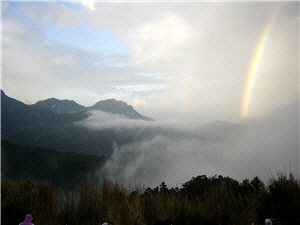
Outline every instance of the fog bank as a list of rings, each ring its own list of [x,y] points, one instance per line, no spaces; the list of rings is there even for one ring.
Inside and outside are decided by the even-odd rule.
[[[137,134],[142,129],[156,129],[160,128],[165,132],[159,132],[146,140],[142,138],[134,143],[120,146],[115,145],[113,154],[106,163],[103,170],[99,174],[113,180],[117,180],[127,185],[140,183],[154,188],[164,180],[169,187],[176,187],[196,176],[204,174],[208,176],[219,175],[228,176],[238,180],[251,179],[257,176],[265,182],[272,176],[276,176],[278,172],[291,172],[298,176],[299,172],[299,111],[298,104],[291,104],[263,118],[238,124],[217,121],[201,125],[190,126],[186,123],[151,122],[125,119],[125,117],[114,116],[103,113],[95,113],[89,118],[80,124],[93,129],[103,129],[112,128],[121,130],[128,129],[134,129]],[[177,135],[177,131],[182,135]]]

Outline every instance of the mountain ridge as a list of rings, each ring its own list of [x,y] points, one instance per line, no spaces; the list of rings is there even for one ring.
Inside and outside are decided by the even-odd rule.
[[[39,109],[48,110],[53,112],[57,114],[66,113],[71,113],[85,110],[85,107],[81,105],[80,105],[73,100],[69,100],[67,99],[61,100],[54,98],[48,98],[50,99],[42,100],[41,100],[32,105],[34,107]]]
[[[4,99],[5,104],[8,100],[10,103],[14,102],[13,106],[18,105],[18,107],[27,108],[27,110],[39,112],[41,113],[42,111],[56,114],[66,114],[84,112],[84,111],[99,110],[108,113],[126,116],[130,119],[139,119],[149,121],[155,121],[151,117],[144,116],[139,113],[130,105],[125,102],[111,98],[113,99],[102,100],[95,103],[94,105],[86,107],[79,104],[76,101],[67,99],[61,100],[54,98],[49,98],[44,100],[40,100],[34,104],[28,105],[20,101],[10,97],[5,94],[3,90],[1,90],[1,100]]]
[[[114,144],[121,144],[132,143],[137,135],[134,131],[118,132],[112,128],[108,128],[104,130],[95,130],[80,126],[75,123],[86,119],[91,115],[91,111],[96,109],[89,108],[83,111],[68,113],[55,113],[50,110],[41,109],[31,105],[27,105],[22,102],[8,96],[1,89],[1,140],[6,140],[16,144],[49,148],[61,151],[67,151],[79,153],[101,155],[109,155],[112,153]],[[128,119],[141,119],[141,117],[130,117],[127,114]],[[125,108],[132,108],[125,103],[124,102]],[[122,116],[124,112],[117,114]]]

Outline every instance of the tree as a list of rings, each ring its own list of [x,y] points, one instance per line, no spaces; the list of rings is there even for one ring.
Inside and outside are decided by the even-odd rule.
[[[272,179],[266,190],[260,192],[256,202],[257,214],[261,223],[264,219],[269,217],[271,218],[273,217],[277,219],[283,223],[281,224],[295,224],[297,219],[300,213],[300,180],[295,178],[291,173],[288,179],[286,175],[280,174],[278,175],[278,179]]]
[[[256,176],[256,178],[255,176],[251,182],[252,187],[254,188],[254,192],[257,194],[259,191],[264,189],[265,187],[264,183]]]

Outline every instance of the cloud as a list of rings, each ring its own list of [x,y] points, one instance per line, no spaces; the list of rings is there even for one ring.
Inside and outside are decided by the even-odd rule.
[[[137,108],[146,111],[146,105],[152,106],[147,109],[154,112],[153,106],[157,104],[156,115],[165,117],[169,117],[169,111],[176,112],[174,118],[179,115],[185,117],[214,118],[229,120],[234,117],[236,122],[239,118],[244,85],[252,55],[255,48],[275,4],[267,3],[262,3],[258,9],[255,3],[238,4],[234,3],[217,3],[205,4],[201,3],[179,4],[121,4],[109,5],[103,4],[99,9],[104,20],[95,17],[91,19],[93,26],[102,26],[114,33],[121,39],[126,40],[130,46],[130,55],[131,63],[136,63],[148,72],[162,72],[165,79],[165,89],[158,95],[154,95],[147,99],[148,104]],[[283,30],[298,30],[294,16],[289,18],[286,7],[283,3],[282,8],[273,25],[265,50],[264,59],[258,72],[256,84],[253,90],[252,106],[248,116],[259,117],[276,110],[283,102],[292,103],[297,97],[298,55],[296,50],[298,45],[298,32],[279,32]],[[172,39],[177,27],[181,28],[183,32]],[[107,11],[118,14],[118,17],[108,17]],[[290,23],[290,26],[281,29],[282,24]],[[289,74],[289,79],[284,78],[283,74]],[[218,112],[218,107],[222,107],[222,112]],[[136,15],[136,20],[132,19],[132,15]],[[286,58],[292,58],[287,63]],[[286,53],[294,56],[288,57]],[[143,17],[140,12],[144,12]]]
[[[128,119],[126,116],[119,115],[107,113],[102,111],[91,111],[91,116],[83,121],[77,122],[76,125],[81,126],[87,127],[94,130],[116,129],[124,129],[136,128],[142,126],[147,126],[145,125],[149,123],[147,121],[133,120]]]
[[[6,3],[3,13],[3,87],[8,95],[29,103],[52,97],[56,93],[61,93],[56,98],[67,98],[61,94],[73,92],[60,90],[82,90],[81,93],[93,93],[102,99],[91,98],[89,94],[74,100],[85,106],[106,98],[117,98],[132,104],[137,99],[143,100],[143,104],[136,104],[137,110],[159,119],[187,119],[240,121],[240,108],[245,80],[253,52],[274,7],[278,3],[268,2],[263,3],[251,2],[244,3],[230,2],[216,2],[212,3],[200,2],[162,2],[91,2],[89,7],[77,7],[54,2],[44,3],[25,2],[18,4]],[[258,71],[248,115],[254,118],[261,117],[275,110],[283,104],[293,102],[298,98],[299,24],[298,2],[280,3],[280,10],[273,24],[264,52],[264,56]],[[160,77],[150,76],[146,77],[141,74],[160,74]],[[57,38],[50,38],[50,33]],[[146,91],[140,89],[147,86]]]
[[[48,27],[42,24],[32,24],[27,21],[8,16],[3,22],[3,88],[7,94],[28,104],[32,104],[39,100],[54,97],[61,99],[69,98],[87,106],[91,105],[100,100],[113,97],[119,99],[124,97],[130,100],[127,95],[135,91],[127,89],[127,93],[122,90],[115,87],[116,86],[156,84],[160,84],[163,82],[155,77],[148,76],[134,75],[140,73],[139,69],[128,65],[120,67],[113,64],[127,63],[127,56],[115,54],[109,56],[105,56],[101,53],[95,54],[73,46],[67,45],[58,41],[47,40],[45,35]],[[35,13],[31,12],[33,18],[38,17],[37,12],[32,9]],[[85,95],[74,94],[75,90],[81,90],[79,93]],[[63,32],[63,27],[56,32]],[[41,11],[46,10],[42,7]],[[48,6],[52,7],[53,3]]]
[[[210,176],[217,175],[229,176],[240,181],[244,179],[252,179],[256,176],[267,182],[271,175],[276,176],[277,172],[290,172],[299,176],[299,108],[299,104],[295,103],[283,107],[279,110],[263,118],[255,120],[250,120],[243,124],[236,124],[218,121],[205,124],[187,124],[183,121],[155,122],[132,120],[122,117],[94,111],[92,116],[79,124],[92,129],[115,129],[133,136],[135,141],[129,144],[114,145],[114,152],[106,163],[103,170],[99,172],[100,176],[105,176],[110,179],[119,181],[127,185],[139,183],[154,187],[165,181],[167,185],[174,187],[179,186],[193,177],[204,174]]]
[[[73,65],[77,63],[79,63],[74,60],[74,56],[72,55],[67,55],[60,57],[56,57],[52,59],[51,59],[50,63],[54,64],[52,65],[56,65],[61,66],[59,65],[69,66]]]
[[[45,40],[43,35],[44,27],[40,26],[28,25],[25,21],[5,20],[3,23],[3,74],[3,89],[11,96],[27,103],[33,103],[44,98],[54,97],[55,92],[59,89],[70,89],[78,88],[90,90],[95,89],[89,83],[90,78],[99,75],[96,70],[95,66],[91,66],[91,61],[101,60],[101,55],[90,54],[84,51]],[[90,76],[89,80],[86,76]]]
[[[90,9],[88,10],[94,11],[96,9],[95,6],[97,2],[95,1],[86,0],[82,0],[80,1],[82,5],[88,8]]]
[[[82,121],[76,123],[76,125],[86,127],[90,129],[96,130],[115,129],[119,130],[126,129],[135,129],[144,130],[149,128],[154,129],[166,130],[171,129],[182,131],[188,128],[191,130],[196,129],[200,124],[193,121],[188,122],[186,121],[179,121],[175,122],[174,120],[154,121],[149,121],[130,119],[127,117],[122,115],[107,113],[102,111],[94,110],[90,111],[91,115],[86,119]]]
[[[172,66],[176,65],[178,61],[182,61],[186,57],[181,52],[191,51],[194,45],[193,41],[194,42],[196,38],[195,30],[193,30],[191,26],[180,16],[173,13],[168,13],[157,21],[152,21],[141,25],[137,27],[137,31],[130,34],[129,38],[131,43],[131,59],[133,63],[140,64],[150,64],[154,65],[161,64],[165,66]]]

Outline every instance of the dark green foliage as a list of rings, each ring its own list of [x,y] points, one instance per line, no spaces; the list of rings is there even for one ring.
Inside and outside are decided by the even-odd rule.
[[[36,179],[50,181],[58,187],[63,188],[71,188],[85,181],[86,177],[89,173],[91,177],[100,167],[105,162],[105,158],[97,156],[78,154],[71,152],[60,152],[50,149],[36,147],[24,146],[13,144],[7,141],[1,141],[2,166],[1,175],[2,179],[7,178],[26,178],[31,177]]]
[[[216,175],[212,177],[207,177],[206,175],[202,175],[200,176],[194,177],[189,181],[188,181],[183,184],[182,185],[181,192],[186,193],[191,196],[203,198],[204,193],[208,192],[212,189],[216,187],[224,186],[224,187],[228,192],[229,190],[234,194],[235,198],[239,196],[239,194],[247,195],[257,193],[264,188],[264,183],[257,177],[254,178],[251,182],[247,179],[243,180],[241,184],[237,181],[233,179],[228,177],[224,177],[220,175],[218,176]]]
[[[243,191],[245,194],[248,193],[254,193],[254,187],[253,187],[248,179],[246,179],[242,181],[241,185],[243,189]]]
[[[174,224],[177,225],[188,225],[188,212],[186,207],[184,203],[182,203],[179,208],[175,208],[177,216],[175,217]]]
[[[278,174],[278,179],[271,178],[269,186],[268,184],[268,189],[264,189],[258,196],[256,205],[257,209],[257,214],[261,223],[265,218],[275,218],[283,224],[296,224],[296,220],[300,217],[300,180],[295,178],[291,173],[288,177],[282,174]]]
[[[2,197],[1,202],[1,224],[5,224],[9,225],[18,224],[24,220],[27,213],[25,208],[21,206],[19,202],[16,200],[12,200],[10,199],[5,202],[5,201]]]
[[[202,175],[200,176],[194,177],[193,176],[191,180],[186,182],[183,184],[182,185],[181,192],[188,194],[188,195],[193,197],[196,196],[202,196],[205,191],[210,187],[211,183],[207,177],[205,176],[207,175]]]
[[[229,190],[230,189],[234,194],[236,197],[242,191],[242,187],[240,186],[239,182],[233,179],[228,177],[224,177],[220,175],[217,178],[217,175],[214,176],[209,178],[205,175],[201,175],[201,176],[194,177],[189,181],[188,181],[182,185],[181,191],[184,193],[188,193],[189,195],[193,195],[193,197],[197,196],[199,197],[203,197],[203,194],[213,188],[216,187],[223,185]]]
[[[13,225],[18,224],[25,220],[25,215],[29,213],[33,216],[34,220],[33,222],[37,224],[46,224],[51,224],[51,221],[55,223],[57,220],[57,200],[55,192],[53,187],[48,183],[30,179],[26,180],[5,180],[1,185],[1,224]]]
[[[164,182],[155,189],[148,188],[143,191],[138,188],[130,192],[125,189],[122,185],[105,180],[101,184],[100,191],[90,184],[84,184],[77,191],[67,192],[63,194],[58,194],[50,183],[29,179],[25,180],[13,180],[7,179],[3,180],[1,188],[1,202],[2,224],[14,225],[23,221],[26,214],[30,212],[33,216],[35,224],[88,225],[100,225],[106,221],[113,221],[115,225],[130,225],[142,223],[152,225],[156,219],[164,220],[169,219],[176,225],[202,225],[214,223],[222,224],[221,216],[225,214],[229,216],[229,225],[251,224],[253,221],[257,224],[263,224],[265,218],[273,217],[285,224],[295,224],[297,216],[299,216],[300,188],[299,180],[291,175],[288,179],[286,176],[280,175],[277,180],[273,178],[267,188],[260,188],[257,195],[249,180],[244,180],[240,185],[242,189],[246,187],[251,191],[243,191],[236,197],[234,193],[234,185],[228,186],[225,182],[206,190],[201,198],[179,190],[168,189]],[[222,177],[201,177],[216,182],[216,178],[224,181]],[[255,178],[256,183],[263,183]]]
[[[242,190],[243,195],[248,195],[257,194],[262,190],[264,190],[265,186],[263,182],[256,176],[256,178],[255,176],[251,182],[247,179],[243,180],[241,184]]]
[[[201,211],[201,209],[196,206],[191,206],[194,204],[191,202],[186,202],[176,204],[175,211],[175,216],[176,214],[173,224],[176,225],[197,225],[204,224],[204,223],[206,220],[204,216]]]
[[[265,186],[263,182],[256,176],[251,182],[251,186],[252,186],[254,190],[254,194],[255,192],[256,194],[260,192],[259,191],[264,189]]]
[[[75,198],[74,193],[70,192],[65,192],[63,196],[61,196],[59,201],[58,202],[58,209],[59,213],[58,220],[59,220],[61,224],[66,225],[66,224],[71,225],[75,225],[76,223],[76,202]]]
[[[189,216],[189,224],[192,225],[199,225],[204,223],[205,219],[205,218],[201,213],[201,212],[194,210],[196,211],[191,212],[191,214]]]
[[[88,225],[95,225],[100,223],[100,221],[98,213],[97,202],[97,198],[95,193],[90,186],[84,185],[81,189],[79,194],[79,198],[77,206],[76,221],[77,224]]]

